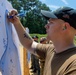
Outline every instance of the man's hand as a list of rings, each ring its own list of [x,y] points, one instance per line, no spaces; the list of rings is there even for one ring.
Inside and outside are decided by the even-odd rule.
[[[9,22],[14,23],[12,24],[16,24],[20,23],[19,17],[16,15],[18,14],[17,10],[13,10],[9,12],[7,17]]]

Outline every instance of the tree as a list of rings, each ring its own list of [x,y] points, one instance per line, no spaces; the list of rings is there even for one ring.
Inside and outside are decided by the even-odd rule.
[[[49,7],[47,7],[47,5],[42,3],[38,0],[9,0],[12,4],[14,8],[18,10],[19,14],[21,12],[23,12],[27,15],[23,18],[21,18],[21,21],[24,27],[28,27],[30,29],[30,33],[41,33],[41,34],[45,33],[45,29],[44,26],[46,22],[46,19],[42,16],[41,11],[42,10],[49,10],[50,11]]]

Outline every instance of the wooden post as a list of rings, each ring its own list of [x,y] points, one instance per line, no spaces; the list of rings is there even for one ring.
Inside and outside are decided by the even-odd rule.
[[[23,68],[24,72],[24,75],[30,75],[29,72],[29,66],[27,54],[28,54],[26,49],[24,47],[23,50],[23,63],[24,67],[23,65],[24,70]]]

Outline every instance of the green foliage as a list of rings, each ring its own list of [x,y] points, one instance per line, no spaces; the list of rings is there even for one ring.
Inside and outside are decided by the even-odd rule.
[[[26,14],[24,18],[20,18],[22,23],[24,27],[28,27],[30,31],[30,33],[34,33],[45,34],[45,30],[44,26],[46,23],[46,19],[42,16],[41,11],[42,10],[49,10],[50,11],[49,7],[47,7],[47,5],[42,3],[38,0],[7,0],[11,2],[14,8],[18,10],[19,13],[21,13],[21,12]]]
[[[32,12],[28,12],[30,13],[27,13],[26,20],[26,24],[24,25],[30,29],[30,33],[42,33],[40,34],[45,33],[45,29],[44,26],[46,21],[43,17],[42,19],[42,16],[34,15],[34,13]]]

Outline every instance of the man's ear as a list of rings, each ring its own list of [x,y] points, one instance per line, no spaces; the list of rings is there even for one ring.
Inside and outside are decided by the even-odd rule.
[[[63,30],[65,30],[69,28],[70,26],[71,25],[67,22],[66,21],[63,27]]]
[[[67,29],[67,27],[65,26],[63,26],[63,30]]]

